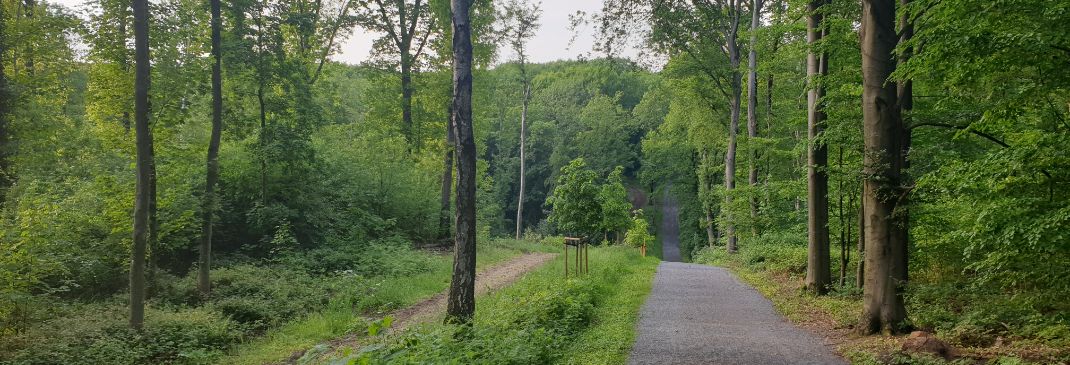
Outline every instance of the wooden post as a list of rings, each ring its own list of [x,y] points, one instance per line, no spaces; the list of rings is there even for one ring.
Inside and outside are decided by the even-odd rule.
[[[563,244],[564,250],[564,262],[565,276],[567,279],[568,275],[568,266],[569,262],[568,257],[568,248],[567,239],[566,239]]]
[[[589,273],[589,248],[586,244],[585,247],[585,272]]]

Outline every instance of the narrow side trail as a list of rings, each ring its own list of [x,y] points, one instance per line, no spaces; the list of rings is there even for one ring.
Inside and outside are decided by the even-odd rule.
[[[479,296],[502,288],[509,285],[519,279],[525,274],[543,265],[555,257],[555,253],[526,253],[510,260],[487,268],[477,273],[476,282],[476,295]],[[393,323],[388,331],[392,333],[403,331],[411,326],[432,321],[438,318],[445,313],[447,302],[447,293],[443,291],[423,301],[387,314],[393,318]],[[328,342],[309,350],[296,352],[282,364],[317,363],[329,359],[337,351],[342,349],[359,347],[361,337],[352,335]]]
[[[669,261],[671,252],[678,252],[676,204],[667,198],[663,207],[662,238],[666,262],[659,264],[652,290],[640,313],[637,337],[628,364],[845,364],[819,337],[794,326],[776,312],[769,301],[753,288],[743,283],[725,268]]]

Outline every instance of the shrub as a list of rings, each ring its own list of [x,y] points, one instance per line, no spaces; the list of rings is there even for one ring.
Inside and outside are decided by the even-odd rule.
[[[208,309],[186,309],[175,311],[147,308],[145,329],[140,333],[127,328],[126,306],[119,301],[106,304],[88,305],[80,309],[82,314],[44,322],[31,330],[10,339],[0,353],[0,363],[33,365],[58,364],[72,365],[87,364],[129,364],[164,363],[183,364],[204,363],[219,355],[222,350],[240,340],[241,334],[237,325],[219,313]]]

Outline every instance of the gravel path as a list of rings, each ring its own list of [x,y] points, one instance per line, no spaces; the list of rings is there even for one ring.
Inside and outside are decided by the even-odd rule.
[[[663,198],[661,224],[659,225],[658,234],[662,241],[662,258],[664,261],[677,262],[681,261],[681,256],[679,248],[679,234],[678,219],[679,213],[677,204],[670,193],[671,188],[665,188],[664,199]]]
[[[628,364],[694,364],[759,365],[770,364],[846,364],[818,337],[789,323],[775,311],[770,302],[754,289],[740,281],[726,269],[709,266],[668,261],[679,260],[677,210],[675,202],[667,198],[663,207],[663,220],[659,232],[663,240],[664,261],[658,268],[651,293],[641,311],[638,327],[639,333]]]

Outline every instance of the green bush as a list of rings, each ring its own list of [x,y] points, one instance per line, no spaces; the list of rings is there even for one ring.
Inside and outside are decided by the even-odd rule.
[[[83,306],[81,315],[65,317],[45,322],[27,332],[14,336],[4,343],[4,348],[0,350],[0,363],[33,365],[60,364],[68,365],[89,364],[145,364],[149,363],[182,364],[206,363],[242,338],[240,327],[220,313],[209,309],[185,309],[177,311],[147,309],[145,328],[141,333],[129,329],[126,320],[126,306],[119,302]]]

